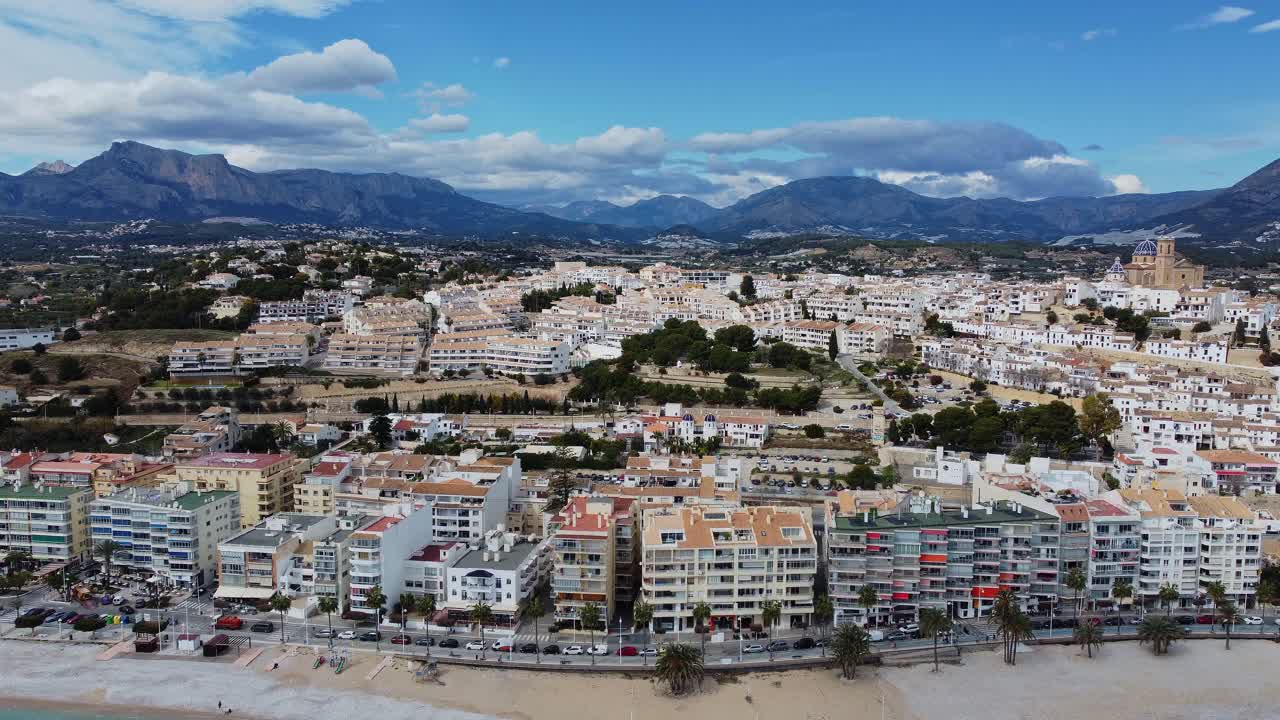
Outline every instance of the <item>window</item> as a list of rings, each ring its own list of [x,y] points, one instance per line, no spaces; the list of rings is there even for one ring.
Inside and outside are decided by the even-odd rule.
[[[801,538],[804,535],[803,528],[797,527],[783,527],[781,529],[783,537],[789,539]]]

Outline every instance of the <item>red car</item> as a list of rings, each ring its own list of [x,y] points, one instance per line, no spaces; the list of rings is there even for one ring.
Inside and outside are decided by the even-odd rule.
[[[617,655],[628,657],[639,656],[639,650],[634,646],[622,646],[617,650]]]
[[[231,615],[225,615],[220,617],[216,620],[214,625],[216,629],[222,629],[239,630],[242,626],[243,622],[239,617]]]
[[[1211,625],[1215,623],[1215,619],[1213,615],[1201,615],[1196,618],[1196,624]]]
[[[390,644],[401,645],[410,645],[413,643],[413,639],[407,635],[397,635],[390,639]]]

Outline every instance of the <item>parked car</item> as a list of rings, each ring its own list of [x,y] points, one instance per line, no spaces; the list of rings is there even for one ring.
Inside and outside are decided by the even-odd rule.
[[[803,637],[794,642],[792,646],[793,649],[800,650],[811,649],[817,646],[816,642],[813,638]]]
[[[639,649],[633,646],[622,646],[617,650],[617,655],[627,657],[639,656]]]
[[[538,654],[539,648],[536,643],[524,643],[519,648],[519,652],[522,654]]]
[[[769,642],[766,649],[772,652],[778,652],[785,651],[790,649],[790,643],[785,640],[774,640]]]
[[[919,633],[919,625],[916,623],[909,623],[899,626],[898,629],[899,631],[905,633],[910,634]]]
[[[581,645],[572,645],[565,649],[563,654],[568,655],[580,655],[584,654],[585,650]]]
[[[1173,618],[1176,623],[1184,625],[1190,625],[1195,623],[1196,619],[1193,615],[1178,615]]]
[[[483,651],[486,647],[484,643],[478,640],[474,640],[469,642],[465,645],[465,649],[471,651]]]
[[[333,638],[337,636],[337,634],[334,630],[326,628],[320,628],[313,630],[313,637],[325,639],[329,638]]]
[[[336,636],[340,639],[347,640],[352,640],[356,638],[357,633],[353,630],[346,630],[341,632]]]
[[[1196,618],[1196,624],[1211,625],[1215,623],[1215,619],[1213,615],[1201,615]]]
[[[357,635],[357,639],[363,642],[376,642],[381,640],[381,634],[377,631],[365,631]]]
[[[888,634],[885,639],[892,642],[909,639],[912,637],[907,633],[899,631],[893,631]]]
[[[127,599],[122,595],[116,594],[112,599],[112,604],[118,606],[126,603]]]
[[[609,654],[608,645],[606,644],[595,644],[597,645],[589,646],[586,650],[587,655],[594,655],[601,656]]]
[[[136,609],[130,605],[126,604],[124,605],[120,605],[118,609],[121,614],[131,615],[136,613]]]
[[[1263,625],[1263,618],[1256,616],[1246,616],[1242,618],[1243,624],[1248,625]]]
[[[228,615],[218,617],[213,626],[217,629],[239,630],[243,626],[243,621],[238,616]]]
[[[421,636],[416,638],[414,642],[415,646],[430,647],[435,645],[435,640],[429,636]]]
[[[561,653],[561,650],[559,646],[555,644],[550,644],[542,648],[542,654],[547,655],[557,655]]]
[[[439,648],[445,648],[449,649],[458,648],[460,643],[457,639],[453,638],[445,638],[440,640],[438,644]]]
[[[511,641],[501,641],[493,643],[491,649],[496,652],[508,653],[513,652],[514,648]]]
[[[408,635],[397,635],[390,638],[390,643],[396,645],[409,645],[413,643],[412,637]]]
[[[745,646],[741,651],[745,654],[756,654],[765,652],[765,646],[757,643],[753,643]]]
[[[653,647],[642,648],[639,652],[640,656],[655,656],[659,654],[658,648]]]
[[[253,623],[250,628],[250,631],[256,633],[272,633],[275,629],[274,623],[269,621],[259,621]]]

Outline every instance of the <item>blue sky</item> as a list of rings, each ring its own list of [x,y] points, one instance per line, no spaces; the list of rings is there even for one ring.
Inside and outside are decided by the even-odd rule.
[[[0,2],[0,102],[18,111],[0,118],[0,170],[13,173],[57,156],[77,164],[115,140],[131,139],[198,152],[220,152],[252,170],[305,166],[354,171],[395,171],[441,178],[470,194],[515,205],[597,198],[626,203],[663,192],[690,194],[719,205],[800,176],[860,173],[936,195],[1035,197],[1226,186],[1280,156],[1280,0],[1229,6],[1207,3],[1019,3],[651,2],[631,7],[582,2],[495,3],[389,0],[60,0],[53,9],[18,0]]]

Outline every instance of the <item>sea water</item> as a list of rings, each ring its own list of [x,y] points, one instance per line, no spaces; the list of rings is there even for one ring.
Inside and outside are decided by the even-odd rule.
[[[148,711],[145,715],[141,714],[133,715],[118,710],[111,713],[103,713],[38,709],[12,709],[0,708],[0,720],[187,720],[191,717],[178,714],[163,714],[163,711]]]

